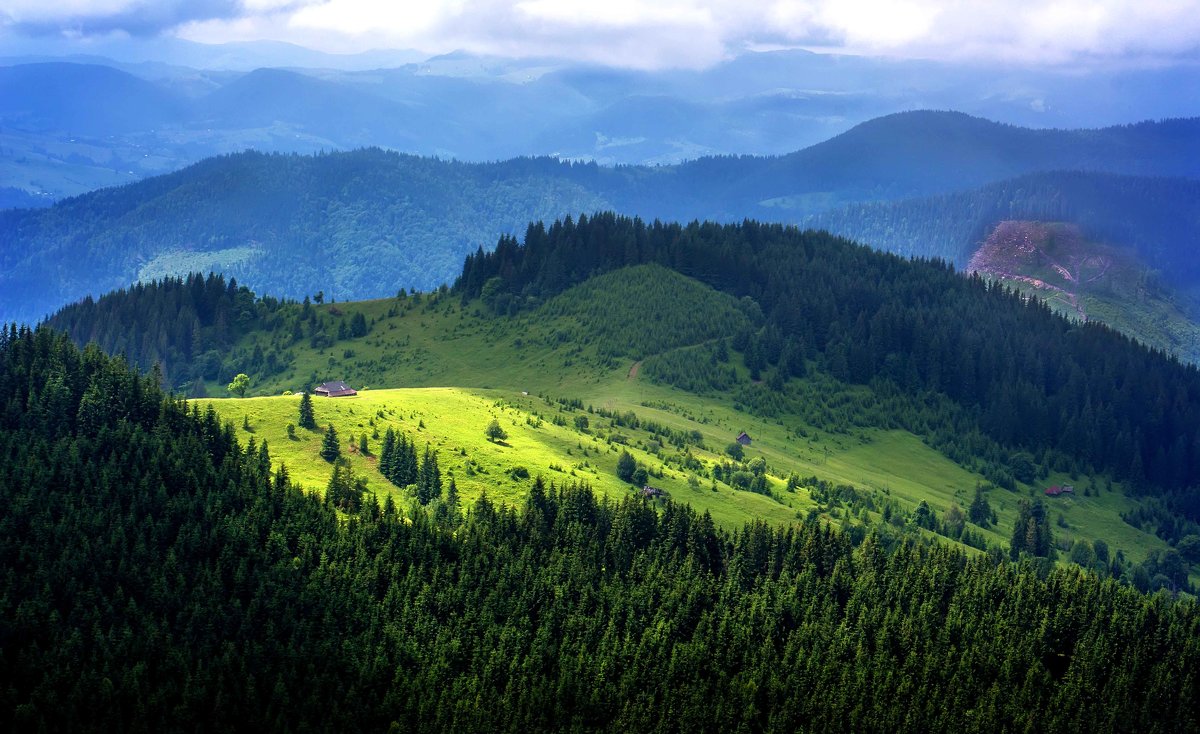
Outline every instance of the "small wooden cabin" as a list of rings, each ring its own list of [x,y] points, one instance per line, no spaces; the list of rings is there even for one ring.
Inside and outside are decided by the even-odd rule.
[[[324,383],[316,387],[314,391],[318,396],[333,397],[338,397],[353,396],[357,394],[357,391],[351,388],[343,381],[333,381]]]

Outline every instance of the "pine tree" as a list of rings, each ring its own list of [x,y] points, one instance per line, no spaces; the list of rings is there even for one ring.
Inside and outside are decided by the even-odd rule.
[[[995,521],[995,514],[983,494],[981,487],[977,483],[974,496],[968,510],[968,516],[971,522],[981,527],[986,527]]]
[[[634,473],[637,468],[635,458],[627,451],[622,451],[617,463],[616,472],[619,479],[626,482],[632,482]]]
[[[397,472],[397,485],[406,486],[414,484],[418,481],[418,461],[415,446],[415,441],[409,441],[406,435],[400,434],[400,441]]]
[[[437,452],[431,450],[427,443],[425,450],[417,483],[417,499],[422,505],[426,505],[440,497],[442,488],[440,471],[437,459]]]
[[[455,479],[451,477],[444,502],[445,506],[449,508],[452,519],[457,519],[459,514],[460,506],[460,502]]]
[[[325,501],[347,512],[356,512],[362,507],[362,494],[364,487],[359,479],[355,477],[352,467],[344,460],[339,459],[334,465],[329,482],[326,489]]]
[[[323,440],[320,452],[320,456],[325,460],[332,463],[340,457],[340,445],[335,428],[331,422],[328,427]]]
[[[390,426],[385,433],[379,459],[379,469],[381,474],[392,483],[397,484],[395,472],[396,466],[396,435],[394,430]]]
[[[1052,549],[1052,540],[1051,529],[1046,515],[1045,506],[1040,500],[1032,503],[1026,500],[1021,500],[1018,505],[1018,515],[1011,538],[1010,554],[1014,560],[1023,552],[1042,557],[1050,557]]]
[[[302,428],[314,431],[317,427],[315,420],[311,396],[305,391],[301,396],[299,407],[299,414],[298,425]]]
[[[339,461],[334,464],[326,489],[325,496],[325,501],[337,507],[344,507],[350,492],[349,484],[346,480],[342,462]]]

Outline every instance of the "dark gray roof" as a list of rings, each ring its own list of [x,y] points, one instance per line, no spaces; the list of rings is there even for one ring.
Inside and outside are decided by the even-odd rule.
[[[352,389],[343,381],[325,382],[316,389],[318,390],[332,392],[338,392],[350,390]]]

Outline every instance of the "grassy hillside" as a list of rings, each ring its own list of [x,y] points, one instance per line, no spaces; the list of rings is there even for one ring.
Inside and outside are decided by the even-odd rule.
[[[169,354],[163,376],[189,396],[219,396],[238,372],[252,376],[251,394],[281,395],[340,378],[361,389],[440,387],[471,391],[488,401],[541,396],[511,419],[598,431],[611,463],[628,444],[643,453],[622,460],[622,479],[638,486],[658,475],[694,490],[715,483],[733,498],[766,499],[789,520],[813,513],[853,528],[880,527],[899,537],[939,535],[978,549],[1052,555],[1055,545],[1069,557],[1145,588],[1184,588],[1200,532],[1193,504],[1200,375],[1101,326],[1072,323],[1044,306],[935,262],[904,260],[819,233],[756,223],[671,225],[602,215],[530,228],[524,244],[503,237],[494,252],[468,256],[457,288],[366,302],[280,302],[213,277],[161,283],[77,306],[61,316],[70,334],[81,341],[98,334],[108,351],[127,351],[145,368]],[[560,447],[536,447],[520,460],[525,471],[501,464],[495,470],[514,479],[512,492],[544,465],[548,472],[575,466]],[[1078,484],[1075,497],[1041,504],[1042,491],[1052,482]],[[372,419],[359,416],[338,430],[378,441]],[[459,409],[480,432],[495,417],[468,405]],[[449,450],[470,453],[458,429],[438,437]],[[732,438],[744,430],[757,439],[749,454],[730,449]],[[418,481],[408,461],[403,472],[387,462],[387,475],[406,484]],[[736,521],[742,510],[713,509],[725,521]],[[428,502],[430,482],[421,479],[416,495]],[[275,437],[289,423],[275,415]],[[635,478],[637,457],[649,474]]]
[[[753,384],[744,365],[730,363],[736,384],[731,390],[696,394],[655,381],[640,369],[640,359],[653,357],[656,334],[688,334],[687,342],[720,343],[724,330],[746,318],[736,300],[655,265],[616,271],[567,291],[536,309],[513,318],[493,316],[485,304],[438,295],[314,306],[313,311],[347,320],[360,313],[371,323],[370,334],[319,350],[295,343],[292,367],[253,386],[254,398],[209,400],[226,421],[271,445],[272,453],[303,485],[321,490],[329,480],[330,466],[318,457],[322,434],[296,429],[296,439],[288,439],[287,424],[297,422],[297,397],[279,395],[327,380],[343,379],[362,391],[354,398],[315,400],[319,428],[332,422],[352,465],[374,491],[408,499],[410,492],[390,486],[377,470],[377,458],[349,452],[351,438],[367,434],[369,449],[378,453],[379,439],[389,426],[438,451],[442,471],[453,475],[464,497],[472,498],[484,489],[510,500],[522,497],[530,480],[511,476],[516,466],[544,476],[585,479],[608,497],[618,497],[635,491],[615,476],[616,458],[626,449],[653,474],[648,482],[731,527],[751,517],[787,524],[813,513],[845,526],[889,524],[896,532],[935,537],[912,521],[922,501],[941,519],[952,504],[966,510],[977,486],[992,486],[982,475],[957,464],[908,431],[869,425],[869,413],[855,419],[852,404],[875,401],[869,390],[840,384],[815,368],[789,390],[811,396],[766,419],[740,402]],[[992,487],[984,492],[999,521],[992,527],[969,526],[982,545],[1006,546],[1022,499],[1036,498],[1049,483],[1076,483],[1077,496],[1049,502],[1055,537],[1065,555],[1073,540],[1101,540],[1133,562],[1168,546],[1151,532],[1127,525],[1120,516],[1137,505],[1106,477],[1052,475],[1009,491]],[[741,430],[752,436],[745,464],[760,456],[766,462],[766,494],[743,490],[713,476],[713,469],[730,461],[724,450]],[[619,304],[642,304],[641,313],[659,307],[663,320],[651,331],[631,324],[625,350],[609,346],[612,335],[580,340],[604,313],[622,315]],[[280,334],[251,333],[235,349],[245,352],[286,338]],[[505,446],[488,442],[483,429],[495,417],[510,434]],[[692,349],[679,340],[659,340],[665,354]],[[209,394],[224,393],[224,385],[209,383]],[[686,304],[685,309],[667,309],[666,303]],[[587,429],[576,426],[576,418],[587,418]]]
[[[598,492],[615,500],[634,493],[636,488],[615,476],[617,458],[627,450],[651,472],[649,484],[664,489],[672,499],[711,513],[717,523],[731,529],[753,519],[789,525],[813,513],[846,526],[883,523],[883,508],[892,502],[896,518],[926,502],[939,516],[953,503],[965,509],[982,477],[964,470],[905,431],[861,430],[852,435],[797,438],[794,426],[762,421],[722,405],[714,405],[644,384],[619,385],[615,376],[610,390],[598,385],[594,394],[618,413],[635,412],[639,420],[701,437],[685,450],[700,463],[690,469],[682,465],[684,454],[651,430],[615,425],[611,419],[538,396],[500,389],[424,388],[367,390],[352,398],[316,400],[317,431],[296,430],[290,439],[286,425],[297,423],[298,396],[207,400],[244,440],[268,441],[274,460],[287,466],[292,479],[309,489],[324,490],[333,467],[318,455],[325,427],[333,424],[352,468],[380,498],[390,494],[401,506],[413,500],[411,491],[393,486],[378,473],[379,438],[390,427],[435,450],[446,481],[453,476],[464,501],[472,501],[485,491],[493,499],[519,505],[537,474],[554,481],[575,479],[587,482]],[[1076,480],[1081,496],[1053,500],[1048,506],[1056,519],[1060,514],[1066,526],[1055,526],[1056,540],[1066,548],[1075,539],[1101,539],[1136,563],[1144,560],[1150,551],[1168,548],[1160,539],[1124,523],[1119,516],[1135,504],[1116,490],[1102,491],[1102,478]],[[746,456],[766,459],[771,496],[737,489],[708,475],[713,465],[729,460],[722,450],[742,428],[754,438]],[[986,496],[999,517],[997,526],[977,530],[989,545],[1006,545],[1020,498],[1036,495],[1039,488],[1023,486],[1016,493],[993,488]],[[829,499],[809,486],[786,489],[790,474],[852,487],[879,509],[854,508],[850,502]],[[510,437],[500,443],[489,442],[483,430],[491,419],[498,419]],[[365,433],[370,454],[352,448]],[[1095,484],[1097,496],[1082,496],[1082,487]],[[587,429],[576,427],[578,416],[588,418]],[[513,475],[523,467],[530,477]]]

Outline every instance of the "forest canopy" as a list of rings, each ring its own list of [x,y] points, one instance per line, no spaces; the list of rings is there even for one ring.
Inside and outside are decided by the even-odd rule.
[[[1193,602],[1143,594],[1076,569],[1049,570],[909,541],[888,548],[871,534],[855,547],[846,535],[813,522],[780,529],[756,522],[731,533],[715,529],[711,518],[667,501],[659,510],[644,500],[600,501],[584,486],[534,483],[522,508],[501,507],[483,497],[465,513],[434,518],[370,496],[348,515],[274,471],[266,445],[238,444],[231,427],[161,392],[156,383],[93,348],[81,352],[58,332],[10,328],[0,338],[0,542],[0,718],[8,730],[322,729],[447,731],[536,730],[992,731],[1013,729],[1179,731],[1200,726],[1200,612]]]

